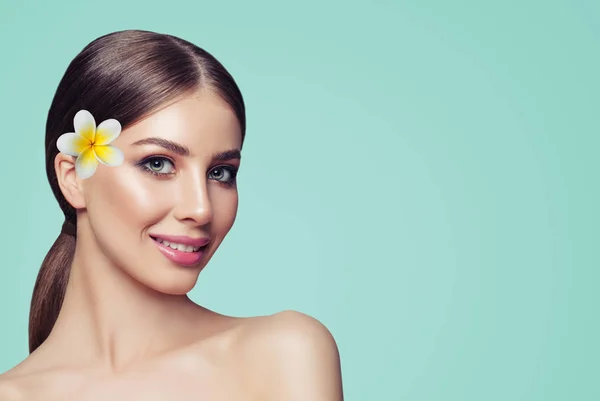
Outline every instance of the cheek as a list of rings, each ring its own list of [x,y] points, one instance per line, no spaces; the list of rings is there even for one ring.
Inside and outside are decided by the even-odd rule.
[[[236,218],[238,206],[238,194],[236,189],[230,189],[216,188],[211,196],[213,205],[213,227],[217,230],[219,235],[224,236],[231,228]]]
[[[123,232],[134,230],[139,231],[163,217],[165,212],[169,207],[169,201],[167,196],[157,196],[157,194],[166,194],[157,187],[162,183],[148,177],[144,177],[141,172],[119,169],[118,173],[114,172],[103,174],[91,192],[87,202],[89,217],[94,219],[96,224],[110,224],[113,228]]]

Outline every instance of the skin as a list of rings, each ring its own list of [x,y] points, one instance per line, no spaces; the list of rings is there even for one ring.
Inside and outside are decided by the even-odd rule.
[[[100,166],[91,178],[82,181],[76,176],[73,157],[58,154],[55,165],[63,195],[78,212],[77,244],[66,296],[56,324],[48,340],[19,365],[0,376],[0,401],[16,400],[41,401],[170,400],[342,401],[342,390],[339,355],[335,341],[326,327],[310,316],[292,311],[250,318],[237,318],[216,313],[192,302],[186,295],[194,286],[201,271],[222,242],[234,223],[238,204],[238,195],[235,180],[228,184],[229,171],[239,167],[240,159],[216,160],[214,155],[241,148],[241,134],[237,119],[226,103],[211,91],[202,91],[177,100],[123,131],[113,144],[125,153],[125,161],[119,167]],[[210,237],[211,241],[200,263],[192,268],[174,265],[158,251],[150,233]],[[158,138],[175,142],[188,148],[190,155],[181,155],[154,144],[134,145],[137,141]],[[157,177],[141,167],[139,161],[156,155],[168,157],[172,162],[146,163],[159,171],[172,173]]]

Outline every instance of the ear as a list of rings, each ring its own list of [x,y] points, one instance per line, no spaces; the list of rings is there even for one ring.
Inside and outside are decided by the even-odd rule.
[[[76,209],[81,209],[86,207],[85,200],[83,193],[83,181],[77,177],[75,166],[75,162],[76,158],[59,152],[55,158],[54,165],[59,187],[64,197],[71,206]]]

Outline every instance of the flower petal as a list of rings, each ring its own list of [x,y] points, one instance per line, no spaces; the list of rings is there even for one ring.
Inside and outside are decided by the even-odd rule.
[[[94,143],[96,127],[96,124],[94,118],[90,112],[86,110],[81,110],[74,116],[74,124],[75,132],[81,136],[85,138],[92,143]]]
[[[100,146],[97,145],[93,147],[96,156],[99,162],[106,165],[111,166],[117,166],[121,164],[124,160],[124,156],[121,150],[114,146],[110,145],[106,145]]]
[[[121,131],[121,126],[119,122],[115,119],[108,119],[99,124],[96,130],[95,137],[94,145],[108,145],[113,141],[120,135]]]
[[[58,138],[57,143],[57,147],[60,152],[73,156],[79,156],[86,148],[90,147],[91,143],[83,137],[75,133],[65,133]]]
[[[89,147],[81,153],[78,157],[76,161],[76,171],[78,176],[83,179],[86,179],[92,176],[95,172],[97,168],[98,164],[93,148],[94,147]]]

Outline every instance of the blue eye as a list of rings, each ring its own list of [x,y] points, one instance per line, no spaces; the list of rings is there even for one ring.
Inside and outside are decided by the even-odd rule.
[[[209,171],[209,178],[226,184],[231,185],[235,182],[237,170],[233,167],[229,166],[218,166]]]
[[[151,157],[142,161],[140,164],[144,169],[153,174],[158,175],[167,175],[172,174],[174,170],[174,166],[172,161],[164,157]]]

